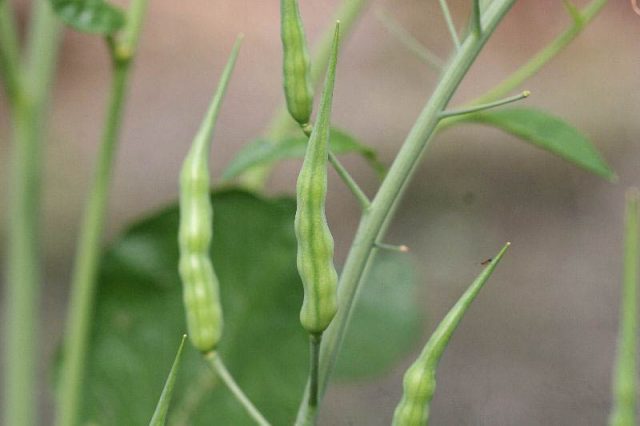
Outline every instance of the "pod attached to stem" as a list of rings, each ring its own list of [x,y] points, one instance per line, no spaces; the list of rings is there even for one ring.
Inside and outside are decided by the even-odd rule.
[[[281,37],[283,48],[283,65],[284,89],[287,107],[290,114],[303,128],[308,127],[313,107],[313,88],[311,80],[311,65],[302,21],[299,10],[298,0],[281,0]]]
[[[241,35],[236,42],[221,78],[215,95],[199,131],[183,164],[180,179],[180,204],[179,245],[180,254],[179,271],[183,286],[183,298],[187,320],[188,335],[192,343],[199,351],[205,353],[215,350],[222,334],[223,325],[222,310],[219,295],[219,284],[209,254],[212,235],[212,221],[213,213],[209,190],[209,164],[210,142],[215,124],[228,83],[237,58],[242,37]]]

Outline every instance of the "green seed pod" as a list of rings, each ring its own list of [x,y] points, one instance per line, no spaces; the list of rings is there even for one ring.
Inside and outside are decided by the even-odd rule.
[[[326,329],[337,311],[337,275],[333,262],[334,243],[325,217],[325,203],[327,188],[328,147],[330,134],[330,117],[339,42],[339,26],[337,23],[332,54],[328,69],[317,122],[310,136],[303,165],[297,181],[297,209],[295,219],[295,230],[298,242],[297,264],[304,288],[304,299],[300,317],[303,326],[310,334],[320,334]]]
[[[309,123],[313,105],[313,88],[310,75],[310,61],[301,17],[299,11],[298,0],[281,0],[281,36],[283,47],[284,90],[288,110],[292,117],[302,126]]]
[[[431,336],[417,360],[409,368],[404,375],[403,384],[403,397],[394,411],[393,426],[419,426],[428,424],[430,404],[436,388],[436,372],[437,366],[448,344],[453,333],[471,304],[489,278],[504,255],[510,244],[508,242],[498,254],[486,267],[462,296],[441,322]]]
[[[215,95],[203,122],[182,167],[180,179],[180,220],[178,237],[180,254],[179,271],[183,286],[183,299],[187,320],[188,334],[194,346],[202,352],[209,352],[215,349],[221,337],[223,325],[222,312],[219,296],[219,284],[209,254],[212,232],[212,219],[213,213],[209,191],[209,178],[208,160],[210,149],[210,142],[217,117],[238,54],[241,41],[241,36],[236,42],[221,78]]]

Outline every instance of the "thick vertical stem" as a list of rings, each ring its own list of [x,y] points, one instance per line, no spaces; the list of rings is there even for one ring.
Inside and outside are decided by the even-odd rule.
[[[1,3],[2,46],[0,55],[4,64],[2,70],[13,115],[13,150],[10,163],[10,192],[8,206],[9,219],[6,276],[6,319],[5,370],[3,424],[29,426],[37,423],[37,389],[36,382],[38,343],[37,331],[40,282],[40,266],[38,248],[41,176],[41,151],[50,91],[57,57],[60,29],[46,0],[34,1],[28,48],[28,60],[25,68],[19,63],[17,43],[7,1]]]

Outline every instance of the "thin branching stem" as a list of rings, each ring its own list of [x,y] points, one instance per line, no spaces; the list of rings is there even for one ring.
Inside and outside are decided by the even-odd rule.
[[[450,11],[446,0],[439,0],[439,3],[442,10],[443,15],[456,50],[460,48],[461,43],[454,23],[452,19]]]
[[[336,172],[355,197],[363,210],[367,210],[371,203],[371,201],[353,178],[346,169],[341,163],[337,157],[333,152],[329,151],[328,157],[329,161],[332,165]]]
[[[375,10],[377,18],[392,35],[404,46],[413,53],[424,63],[439,73],[444,68],[445,62],[434,53],[432,52],[412,35],[401,25],[387,13],[383,9],[379,8]]]
[[[475,105],[469,107],[458,109],[444,111],[440,114],[440,118],[444,119],[456,116],[468,114],[490,109],[508,104],[519,101],[526,98],[530,96],[530,91],[525,91],[520,94],[512,96],[504,99],[488,103],[487,104]]]
[[[270,424],[241,389],[225,366],[220,356],[215,352],[211,352],[205,355],[206,360],[234,396],[241,404],[249,416],[260,426],[270,426]]]

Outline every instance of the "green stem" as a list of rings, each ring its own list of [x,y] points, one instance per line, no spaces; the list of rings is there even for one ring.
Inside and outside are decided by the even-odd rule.
[[[36,381],[38,342],[37,332],[40,280],[40,271],[38,247],[41,176],[42,141],[59,42],[59,25],[49,9],[48,0],[38,0],[33,5],[28,47],[29,62],[21,67],[9,3],[5,0],[0,5],[0,54],[8,97],[13,113],[13,152],[11,160],[7,259],[6,321],[5,370],[3,424],[27,426],[36,424]]]
[[[441,119],[445,119],[457,116],[469,114],[501,106],[521,100],[530,96],[530,91],[525,91],[520,94],[496,101],[485,104],[473,105],[465,108],[443,111],[440,115]]]
[[[421,61],[436,71],[440,72],[444,68],[445,63],[442,59],[432,52],[389,15],[381,9],[376,9],[376,17],[394,37],[411,52],[417,56]]]
[[[637,189],[631,189],[627,195],[627,205],[625,231],[624,271],[617,357],[613,392],[614,405],[609,422],[610,426],[629,426],[636,425],[636,344],[636,337],[638,317],[637,310],[637,299],[639,250],[638,203],[639,194]]]
[[[319,375],[319,359],[321,343],[321,335],[312,335],[310,338],[310,375],[309,373],[310,381],[310,395],[308,403],[311,409],[315,409],[318,405]]]
[[[525,81],[537,73],[544,66],[568,46],[599,13],[606,4],[608,0],[594,0],[579,12],[580,19],[572,18],[573,20],[571,27],[561,34],[526,63],[513,73],[509,77],[489,91],[480,97],[470,102],[471,105],[487,103],[504,97],[516,90]]]
[[[58,407],[55,424],[59,426],[75,426],[79,412],[85,364],[88,348],[88,340],[95,293],[101,241],[105,223],[107,202],[111,179],[113,164],[124,113],[124,107],[131,67],[134,58],[147,5],[147,0],[133,0],[130,7],[126,27],[116,37],[107,39],[112,62],[113,71],[107,112],[100,145],[97,162],[81,226],[71,284],[71,293],[66,324],[63,352],[63,367],[61,372]]]
[[[98,159],[80,232],[71,284],[71,297],[66,325],[63,366],[60,384],[60,397],[56,423],[60,426],[75,426],[77,420],[87,347],[87,343],[90,327],[101,241],[105,221],[107,201],[115,152],[121,124],[129,71],[129,62],[116,62],[112,80],[112,85],[107,117],[101,143]]]
[[[16,106],[18,94],[20,90],[20,83],[19,79],[20,71],[19,45],[15,25],[14,16],[14,12],[9,0],[0,0],[0,78],[2,78],[9,103],[12,108]]]
[[[367,196],[342,164],[337,157],[333,152],[329,151],[328,156],[329,160],[336,171],[345,184],[356,198],[360,205],[363,210],[367,210],[369,207],[371,202]]]
[[[456,29],[452,19],[448,5],[446,0],[439,0],[440,6],[442,10],[447,26],[453,42],[456,49],[459,49],[461,44],[457,33],[457,29]]]
[[[215,352],[211,352],[205,355],[205,359],[211,366],[223,382],[245,409],[248,415],[260,426],[270,426],[270,424],[253,404],[235,381],[232,376],[226,368],[220,356]]]
[[[468,37],[454,56],[442,76],[440,82],[408,135],[370,207],[361,220],[340,278],[338,298],[339,302],[338,312],[334,320],[325,333],[321,350],[320,369],[320,397],[324,394],[345,334],[364,272],[369,262],[375,243],[381,236],[399,199],[416,168],[436,129],[440,114],[445,108],[464,77],[494,30],[517,0],[494,0],[483,15],[483,31],[481,37]],[[307,402],[309,395],[308,389],[305,398],[299,409],[299,418],[306,418]]]

